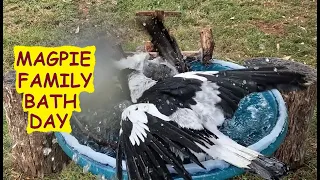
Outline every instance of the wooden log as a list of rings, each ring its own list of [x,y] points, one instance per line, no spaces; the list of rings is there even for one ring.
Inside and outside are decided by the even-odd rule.
[[[212,35],[212,29],[210,28],[203,28],[200,32],[200,41],[203,54],[202,62],[205,64],[207,64],[212,58],[214,47],[214,41]]]
[[[151,52],[155,51],[155,49],[151,41],[146,41],[144,45],[144,48],[146,52]]]
[[[303,73],[311,84],[306,90],[289,92],[288,93],[282,92],[281,93],[286,103],[288,111],[288,116],[289,126],[287,134],[285,140],[278,150],[275,152],[274,156],[280,160],[288,164],[292,170],[299,168],[303,165],[306,151],[307,142],[307,138],[309,131],[310,124],[313,116],[316,105],[317,95],[317,71],[309,66],[305,65],[301,63],[295,62],[288,60],[283,60],[275,58],[259,58],[257,59],[252,59],[245,61],[245,66],[251,67],[274,66],[285,66],[290,70]]]
[[[35,132],[28,135],[26,130],[27,126],[27,113],[24,112],[22,106],[22,95],[17,93],[15,86],[16,75],[15,71],[10,71],[4,76],[3,85],[3,94],[4,108],[8,125],[9,136],[11,137],[11,143],[13,144],[11,152],[13,159],[13,164],[17,171],[22,173],[28,177],[33,177],[42,178],[45,176],[43,175],[59,172],[68,164],[70,160],[60,147],[53,133],[47,133]]]

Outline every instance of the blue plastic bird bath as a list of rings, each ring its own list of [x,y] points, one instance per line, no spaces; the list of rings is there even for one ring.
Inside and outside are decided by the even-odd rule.
[[[237,142],[252,149],[260,152],[265,155],[270,155],[275,152],[283,141],[287,132],[288,123],[287,122],[287,110],[283,99],[278,90],[272,90],[261,93],[254,93],[244,98],[240,103],[239,107],[234,116],[233,119],[226,120],[220,130]],[[95,151],[87,146],[79,144],[78,140],[72,135],[64,133],[55,133],[57,139],[59,144],[67,155],[75,161],[79,165],[94,174],[102,176],[108,179],[115,176],[115,168],[116,162],[113,157]],[[219,160],[207,160],[202,162],[207,169],[207,171],[194,164],[186,164],[185,167],[192,175],[194,179],[198,180],[227,179],[242,174],[244,171]],[[228,69],[234,69],[245,68],[241,66],[230,62],[218,60],[212,60],[211,64],[207,66],[203,66],[201,63],[196,61],[191,63],[191,69],[194,71],[214,71]],[[127,179],[126,172],[123,177]]]

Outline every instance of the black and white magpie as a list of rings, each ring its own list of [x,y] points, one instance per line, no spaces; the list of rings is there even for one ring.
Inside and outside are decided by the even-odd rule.
[[[287,167],[277,159],[268,158],[257,152],[240,145],[220,132],[218,128],[226,118],[232,117],[237,108],[240,101],[244,96],[254,92],[259,92],[279,87],[283,90],[290,90],[304,88],[308,83],[304,80],[304,75],[289,71],[282,67],[267,67],[219,71],[193,72],[180,73],[159,81],[146,77],[142,72],[144,61],[148,61],[148,54],[141,53],[119,61],[117,67],[125,69],[128,73],[128,86],[130,90],[133,104],[123,111],[121,119],[121,125],[117,156],[117,178],[122,179],[122,166],[123,152],[126,160],[127,171],[130,179],[172,179],[171,175],[168,170],[166,164],[172,165],[176,172],[185,179],[191,179],[190,175],[183,166],[182,160],[176,154],[187,156],[199,166],[203,167],[196,154],[204,153],[215,159],[221,159],[233,165],[256,173],[266,179],[275,179],[287,172]]]
[[[295,72],[291,72],[282,67],[269,67],[233,70],[200,72],[193,72],[177,73],[186,71],[184,62],[181,58],[181,54],[175,40],[170,36],[160,20],[156,18],[152,18],[142,23],[152,39],[162,58],[150,61],[147,53],[142,53],[123,59],[116,63],[117,67],[123,70],[123,78],[130,92],[129,96],[134,104],[125,109],[122,114],[117,156],[117,177],[122,180],[122,159],[126,159],[126,168],[130,179],[172,179],[167,164],[171,165],[179,175],[186,179],[191,179],[190,174],[185,170],[182,160],[185,156],[203,168],[200,154],[205,154],[215,159],[221,159],[235,166],[246,169],[255,173],[266,179],[276,179],[287,172],[287,167],[277,159],[268,158],[257,152],[242,146],[220,132],[218,128],[226,118],[231,118],[236,110],[241,99],[252,92],[259,92],[275,88],[279,88],[283,90],[292,90],[302,88],[308,85],[303,75]],[[177,71],[173,65],[179,67]]]

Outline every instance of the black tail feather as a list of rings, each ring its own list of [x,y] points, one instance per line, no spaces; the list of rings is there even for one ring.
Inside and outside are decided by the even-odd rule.
[[[169,138],[163,137],[162,137],[158,135],[157,137],[158,139],[166,142],[167,143],[163,143],[168,145],[170,146],[166,148],[168,148],[172,147],[177,149],[178,150],[183,154],[188,156],[190,159],[190,160],[194,162],[199,166],[205,169],[206,169],[197,158],[188,148],[186,148],[183,146],[178,142],[171,141]]]
[[[181,167],[181,162],[176,158],[174,154],[170,149],[165,147],[162,143],[155,138],[153,138],[153,144],[151,144],[154,149],[158,152],[160,153],[158,154],[163,154],[163,159],[167,162],[173,165],[173,167],[179,175],[181,175],[184,179],[189,180],[193,179],[191,177],[191,176],[186,170],[182,165]]]
[[[187,67],[183,60],[183,57],[179,47],[174,37],[170,36],[168,31],[161,20],[157,17],[151,17],[153,18],[149,18],[145,21],[139,19],[140,23],[141,24],[152,39],[151,41],[156,49],[158,50],[160,56],[161,56],[168,61],[172,63],[172,65],[175,65],[180,73],[185,72],[187,71]]]
[[[252,92],[259,92],[276,88],[280,90],[289,91],[303,89],[307,86],[307,82],[304,75],[298,72],[291,71],[283,67],[260,67],[244,69],[241,69],[222,71],[218,74],[224,76],[229,79],[237,82],[243,84],[244,87],[252,85],[256,87],[250,88]],[[245,79],[246,83],[242,83]]]
[[[158,153],[156,153],[156,151],[151,150],[150,147],[143,144],[141,144],[141,147],[146,154],[146,159],[144,160],[150,164],[149,168],[153,168],[157,175],[154,176],[158,177],[163,177],[164,180],[171,179],[171,175],[162,159]],[[153,176],[153,173],[150,174]]]
[[[122,135],[120,135],[118,145],[116,157],[117,157],[116,160],[116,169],[117,174],[116,174],[118,179],[121,180],[123,179],[123,170],[122,166],[123,152],[123,139]]]
[[[289,170],[289,167],[285,165],[285,164],[274,158],[268,158],[264,156],[260,155],[257,159],[253,160],[251,164],[248,166],[252,169],[250,171],[259,175],[265,179],[272,180],[277,180],[281,177],[285,175],[286,175]]]

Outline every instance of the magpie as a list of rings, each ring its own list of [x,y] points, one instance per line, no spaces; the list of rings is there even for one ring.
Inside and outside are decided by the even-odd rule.
[[[192,179],[190,174],[185,169],[181,158],[177,154],[187,157],[199,166],[204,168],[196,155],[203,153],[214,159],[221,159],[235,166],[257,174],[266,179],[277,179],[289,171],[285,164],[273,158],[266,157],[258,152],[249,149],[240,145],[222,133],[218,129],[226,119],[231,118],[238,107],[240,100],[250,93],[264,91],[276,88],[286,91],[303,89],[309,85],[303,74],[290,71],[283,67],[260,67],[219,71],[203,71],[179,73],[159,81],[146,77],[142,71],[145,63],[149,58],[148,53],[141,53],[117,62],[117,67],[126,71],[127,79],[131,100],[134,104],[128,107],[122,112],[117,153],[117,178],[122,180],[122,170],[124,165],[122,159],[126,160],[126,169],[130,179],[173,179],[167,165],[171,165],[178,175],[186,179]]]

